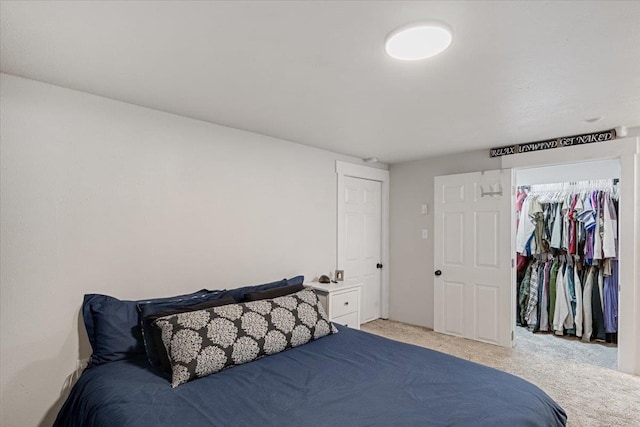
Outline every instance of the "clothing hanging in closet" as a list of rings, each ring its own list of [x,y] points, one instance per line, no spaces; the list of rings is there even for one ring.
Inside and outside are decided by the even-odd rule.
[[[517,317],[519,325],[526,326],[534,332],[543,331],[553,332],[558,335],[570,335],[581,337],[583,341],[598,340],[617,343],[618,313],[618,272],[617,249],[618,232],[617,217],[617,188],[611,180],[536,186],[519,188],[516,199],[517,219],[516,250],[518,254],[518,288]]]

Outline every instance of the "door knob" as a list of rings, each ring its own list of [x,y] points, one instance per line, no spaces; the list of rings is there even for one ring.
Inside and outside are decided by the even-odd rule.
[[[376,265],[377,270],[378,269],[382,269],[383,265],[384,264],[378,263]]]
[[[440,270],[436,270],[434,274],[437,276],[440,276],[442,273],[442,271]]]

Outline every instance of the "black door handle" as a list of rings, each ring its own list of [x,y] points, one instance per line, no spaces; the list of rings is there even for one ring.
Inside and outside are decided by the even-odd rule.
[[[440,276],[442,273],[442,271],[440,270],[436,270],[434,274],[437,276]]]
[[[378,263],[377,262],[376,268],[378,269],[382,269],[383,265],[384,264]]]

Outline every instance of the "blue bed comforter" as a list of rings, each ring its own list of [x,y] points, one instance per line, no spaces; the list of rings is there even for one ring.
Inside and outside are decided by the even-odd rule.
[[[417,426],[565,426],[565,411],[539,388],[513,375],[431,350],[390,340],[360,331],[339,327],[341,332],[299,347],[202,378],[172,389],[168,380],[149,368],[145,360],[118,361],[90,368],[83,373],[58,415],[55,426],[131,427],[160,426]]]

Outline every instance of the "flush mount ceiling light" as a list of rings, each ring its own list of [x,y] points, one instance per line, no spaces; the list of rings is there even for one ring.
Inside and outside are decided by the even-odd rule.
[[[396,59],[403,60],[418,60],[432,57],[442,52],[449,47],[452,41],[452,31],[450,27],[444,23],[430,21],[432,22],[422,22],[410,24],[397,29],[388,35],[385,42],[385,49],[388,55]]]

